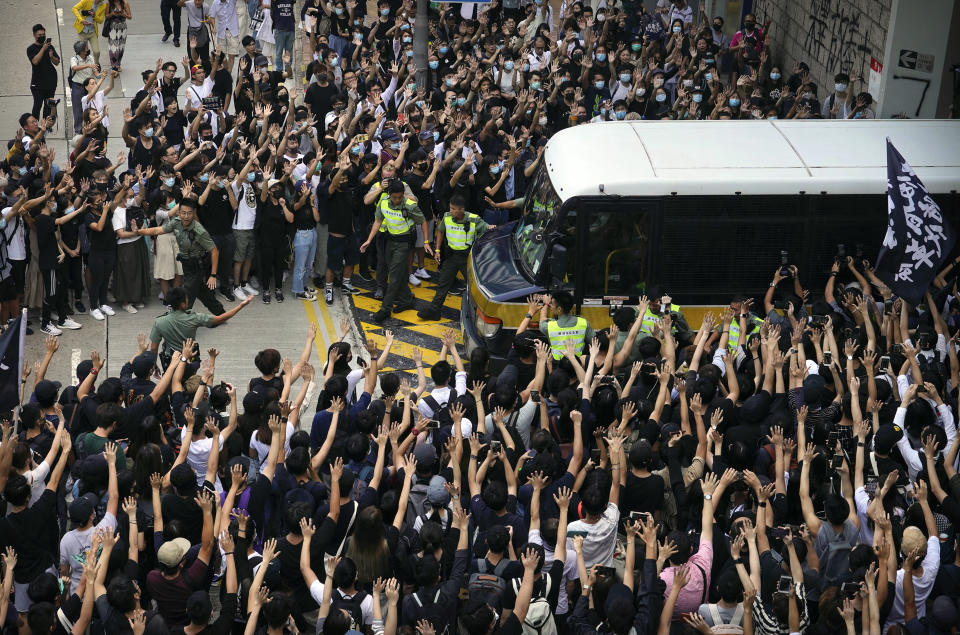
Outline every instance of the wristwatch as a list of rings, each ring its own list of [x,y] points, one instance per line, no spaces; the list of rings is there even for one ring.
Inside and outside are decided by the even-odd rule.
[[[185,363],[189,360],[183,355],[180,356],[180,361],[183,363]]]
[[[704,494],[703,499],[704,497],[704,500],[708,501],[712,500],[712,494]]]

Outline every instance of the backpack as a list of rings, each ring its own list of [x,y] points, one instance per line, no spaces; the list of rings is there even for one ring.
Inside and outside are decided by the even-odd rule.
[[[364,623],[361,605],[368,595],[365,591],[358,591],[349,599],[343,596],[338,590],[334,590],[331,602],[331,612],[341,609],[348,611],[356,624],[357,630],[363,630]]]
[[[425,403],[430,407],[433,412],[433,418],[439,421],[441,428],[453,425],[453,421],[449,411],[451,405],[456,402],[458,396],[456,389],[451,389],[447,400],[442,403],[438,402],[436,398],[431,395],[422,398]]]
[[[836,586],[849,574],[849,557],[851,549],[849,542],[841,534],[827,542],[826,550],[820,560],[821,589],[831,586]]]
[[[419,597],[418,592],[415,592],[410,596],[419,609],[414,611],[414,616],[417,621],[424,619],[430,622],[434,627],[436,635],[450,635],[451,632],[449,618],[449,611],[445,610],[439,603],[440,595],[439,589],[432,599]]]
[[[478,597],[489,598],[492,603],[501,597],[506,587],[506,583],[503,574],[510,562],[508,558],[502,558],[490,573],[488,572],[489,566],[485,558],[476,560],[478,571],[471,574],[468,581],[467,588],[470,599]]]
[[[546,586],[544,594],[532,598],[525,618],[522,624],[522,632],[526,635],[554,635],[558,633],[553,613],[547,599],[551,591],[552,580],[549,575],[544,575]],[[518,595],[522,580],[514,578],[511,583],[514,593]]]
[[[712,633],[719,635],[743,635],[744,631],[742,625],[744,609],[742,603],[737,606],[730,623],[724,623],[715,603],[707,605],[712,619],[713,625],[711,628]]]
[[[425,513],[427,504],[427,495],[429,487],[429,482],[418,481],[413,484],[409,493],[405,522],[412,527],[413,523],[417,517]]]

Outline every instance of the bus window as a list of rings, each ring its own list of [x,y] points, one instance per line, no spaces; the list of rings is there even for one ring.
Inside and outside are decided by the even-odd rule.
[[[536,280],[543,266],[546,255],[547,244],[546,240],[561,206],[561,202],[552,185],[548,173],[542,163],[528,189],[523,214],[514,231],[516,251],[532,280]]]
[[[587,231],[583,293],[585,297],[594,297],[602,295],[623,295],[634,296],[642,294],[645,285],[649,235],[650,211],[631,202],[630,207],[624,207],[592,212],[589,217]]]

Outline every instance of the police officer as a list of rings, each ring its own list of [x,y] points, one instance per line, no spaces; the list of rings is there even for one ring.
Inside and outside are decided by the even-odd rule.
[[[209,234],[197,220],[198,200],[191,196],[181,200],[178,216],[169,219],[162,226],[149,228],[140,228],[134,225],[134,231],[139,235],[157,236],[168,233],[174,233],[179,249],[178,260],[182,263],[184,278],[184,288],[188,295],[188,308],[192,308],[194,301],[198,298],[212,314],[217,315],[224,313],[224,308],[213,292],[217,287],[217,272],[219,261],[219,252]],[[209,275],[204,282],[204,275],[208,271]]]
[[[564,356],[567,342],[571,340],[574,344],[574,350],[577,355],[581,355],[586,343],[590,342],[594,336],[594,330],[585,318],[572,314],[574,303],[572,295],[566,291],[561,291],[551,296],[546,294],[542,299],[544,303],[541,309],[539,321],[541,330],[548,338],[554,359],[559,360]],[[552,319],[547,319],[548,308],[555,311],[556,317]]]
[[[681,311],[681,307],[673,303],[669,295],[661,295],[659,287],[653,286],[648,291],[650,298],[649,306],[641,317],[642,323],[639,332],[644,336],[652,335],[659,320],[664,314],[669,313],[672,319],[672,331],[675,338],[682,347],[692,342],[692,331]]]
[[[441,263],[437,288],[431,304],[426,308],[418,312],[418,317],[429,320],[438,320],[441,315],[441,306],[448,292],[455,282],[459,271],[466,281],[468,253],[474,241],[491,227],[476,214],[465,212],[465,197],[461,194],[454,194],[449,201],[449,211],[438,225],[436,242],[437,250],[437,260]],[[443,250],[444,237],[447,249]],[[444,254],[441,262],[440,253]]]
[[[174,287],[166,294],[165,299],[170,308],[168,312],[156,319],[149,336],[151,351],[159,354],[163,367],[169,363],[170,354],[174,351],[181,350],[186,339],[195,339],[198,328],[202,326],[209,328],[223,324],[251,302],[254,296],[249,296],[229,310],[216,316],[195,312],[188,308],[188,297],[184,287]]]
[[[386,292],[380,310],[373,315],[373,320],[379,323],[384,321],[393,311],[400,312],[414,308],[414,298],[410,290],[408,276],[409,260],[416,238],[415,225],[420,224],[424,236],[429,236],[426,222],[419,208],[414,200],[406,197],[403,183],[393,179],[388,186],[388,196],[380,198],[375,213],[375,220],[368,238],[360,247],[361,253],[365,252],[382,226],[386,227],[386,262],[388,270],[388,280]],[[427,254],[434,255],[429,240],[424,240],[424,248]]]

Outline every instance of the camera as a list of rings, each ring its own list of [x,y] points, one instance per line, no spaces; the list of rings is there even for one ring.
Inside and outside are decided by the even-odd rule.
[[[780,271],[780,275],[786,277],[791,277],[792,273],[788,267],[788,262],[789,258],[787,250],[780,250],[780,263],[781,267]]]
[[[534,402],[535,403],[540,403],[541,399],[540,392],[539,390],[531,390],[530,393],[530,400]]]
[[[217,96],[210,96],[202,98],[202,104],[205,109],[210,110],[218,110],[223,107],[223,103],[221,98]]]

